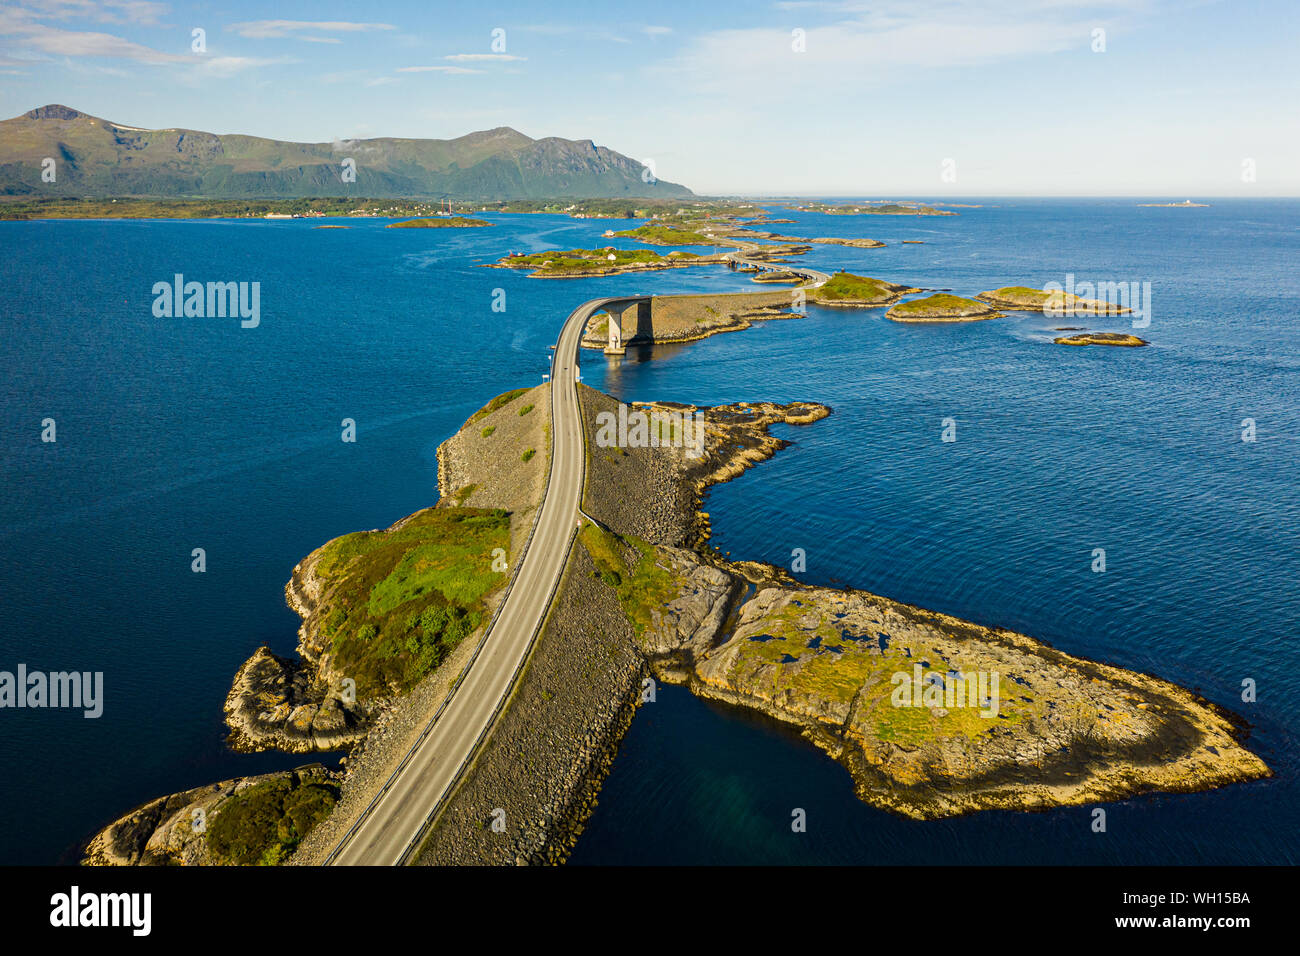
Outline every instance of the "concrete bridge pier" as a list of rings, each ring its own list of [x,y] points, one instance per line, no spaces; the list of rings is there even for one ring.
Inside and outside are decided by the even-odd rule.
[[[651,317],[652,311],[651,301],[639,300],[621,306],[608,307],[608,340],[603,352],[608,355],[625,355],[627,342],[634,341],[653,342],[653,333]]]
[[[625,355],[626,349],[623,340],[621,324],[621,313],[611,310],[608,315],[608,340],[603,352],[607,355]]]

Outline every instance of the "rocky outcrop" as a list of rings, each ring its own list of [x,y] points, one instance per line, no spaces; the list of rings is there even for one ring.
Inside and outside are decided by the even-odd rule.
[[[343,750],[355,744],[368,731],[373,704],[369,707],[348,700],[349,694],[341,679],[333,682],[303,661],[278,657],[263,645],[237,672],[225,703],[226,720],[231,730],[230,743],[236,750],[253,751],[275,749],[296,753]]]
[[[1005,287],[980,293],[976,298],[1004,311],[1021,311],[1040,312],[1057,317],[1080,315],[1117,315],[1131,313],[1131,308],[1102,300],[1083,298],[1072,293],[1034,289],[1029,287]]]
[[[977,321],[1001,317],[1001,313],[986,303],[944,293],[938,293],[922,298],[899,303],[886,311],[886,317],[894,321],[904,323]]]
[[[1148,345],[1148,341],[1132,334],[1101,332],[1087,332],[1078,334],[1053,338],[1055,344],[1075,346],[1097,345],[1127,347],[1136,347]]]
[[[112,866],[157,865],[212,865],[222,863],[210,851],[206,837],[208,827],[219,815],[230,798],[257,784],[278,780],[287,781],[292,788],[318,782],[337,782],[338,776],[318,764],[289,771],[237,778],[185,791],[148,802],[115,821],[92,837],[85,849],[83,861],[85,865]]]
[[[1123,798],[1146,792],[1192,792],[1271,775],[1266,764],[1242,745],[1243,728],[1230,714],[1184,689],[1160,679],[1068,655],[1024,635],[979,625],[863,592],[773,585],[761,587],[740,607],[731,633],[687,626],[668,616],[641,640],[660,678],[685,683],[698,695],[753,709],[794,726],[849,769],[863,801],[917,819],[946,817],[984,809],[1035,809]],[[673,554],[671,560],[687,583],[701,578],[689,555]],[[682,599],[698,601],[698,589],[686,585]],[[724,564],[709,573],[739,578]]]

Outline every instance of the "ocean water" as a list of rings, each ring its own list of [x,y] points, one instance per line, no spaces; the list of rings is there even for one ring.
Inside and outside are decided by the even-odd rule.
[[[1005,285],[1092,280],[1152,283],[1148,349],[1068,349],[1050,344],[1050,326],[1087,324],[1023,314],[971,325],[900,326],[871,311],[810,309],[807,317],[617,359],[583,355],[584,380],[625,399],[823,401],[835,414],[809,427],[780,429],[793,446],[708,496],[716,545],[736,555],[788,565],[794,547],[807,550],[806,581],[854,586],[1044,639],[1066,651],[1157,674],[1192,687],[1252,721],[1251,744],[1277,772],[1273,779],[1199,795],[1145,797],[1110,806],[1108,833],[1092,834],[1088,807],[1033,814],[991,813],[935,823],[906,822],[858,802],[846,772],[784,728],[668,687],[637,715],[573,862],[1075,863],[1294,862],[1300,854],[1293,687],[1300,608],[1300,313],[1294,266],[1300,245],[1300,202],[1217,201],[1207,209],[1143,209],[1124,201],[991,200],[947,218],[843,217],[781,212],[788,234],[880,237],[885,249],[815,248],[804,261],[965,295]],[[385,221],[350,221],[348,230],[317,230],[313,221],[0,222],[0,420],[5,446],[0,522],[0,669],[104,671],[105,713],[0,710],[0,863],[68,862],[93,829],[146,799],[226,777],[307,763],[312,757],[228,752],[220,708],[235,669],[261,642],[289,654],[298,624],[281,591],[295,563],[329,537],[388,524],[436,500],[436,446],[495,393],[541,380],[557,328],[574,304],[600,294],[755,289],[745,278],[713,267],[579,281],[535,281],[480,265],[508,252],[635,242],[599,238],[610,222],[489,214],[490,230],[384,230]],[[188,279],[261,282],[261,325],[249,330],[230,318],[155,319],[151,287],[179,272]],[[808,811],[808,833],[789,832],[794,807]],[[343,418],[357,421],[357,443],[339,441]],[[58,442],[39,441],[44,418],[56,419]],[[943,418],[957,421],[957,442],[940,442]],[[1245,678],[1258,683],[1258,702],[1240,702]],[[1257,441],[1240,441],[1244,418],[1256,420]],[[1097,547],[1108,554],[1105,574],[1089,570]],[[191,572],[192,549],[202,547],[208,570]]]

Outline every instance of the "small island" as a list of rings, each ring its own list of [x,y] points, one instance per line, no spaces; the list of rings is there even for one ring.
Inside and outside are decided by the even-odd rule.
[[[386,228],[475,228],[492,226],[490,222],[479,219],[464,217],[424,217],[387,224]]]
[[[1138,347],[1148,345],[1148,341],[1132,334],[1105,332],[1086,332],[1078,334],[1054,338],[1054,344],[1077,346],[1095,345],[1127,347]]]
[[[1132,309],[1103,300],[1088,299],[1060,290],[1044,290],[1021,286],[1010,286],[980,293],[976,298],[1004,311],[1042,312],[1053,315],[1117,315],[1131,313]]]
[[[905,201],[901,202],[839,203],[811,202],[785,207],[805,212],[815,212],[832,215],[879,215],[902,216],[954,216],[959,214],[917,202]]]
[[[627,250],[606,247],[601,249],[575,249],[563,251],[558,250],[527,254],[510,254],[483,267],[530,270],[529,278],[580,278],[615,275],[629,272],[652,271],[698,265],[721,264],[727,262],[725,254],[703,255],[678,249],[664,255],[652,250]]]
[[[886,317],[897,322],[913,323],[934,322],[960,322],[977,321],[1001,317],[1001,313],[987,303],[946,293],[937,293],[926,297],[898,303],[886,312]]]
[[[905,295],[920,292],[917,288],[896,284],[873,278],[855,275],[846,271],[839,271],[823,284],[808,291],[808,300],[819,305],[845,307],[875,307],[891,305],[897,302]]]

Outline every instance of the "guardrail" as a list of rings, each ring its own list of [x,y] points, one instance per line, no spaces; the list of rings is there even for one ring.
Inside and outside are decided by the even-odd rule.
[[[439,718],[448,706],[483,649],[512,591],[534,537],[543,509],[539,504],[517,561],[504,590],[501,599],[471,656],[453,682],[448,692],[417,738],[384,784],[326,857],[325,865],[331,864],[343,850],[409,763],[416,752],[429,736]],[[554,464],[555,401],[553,395],[550,404],[552,447],[548,453],[548,468],[542,496],[543,504],[549,491]],[[550,384],[554,387],[554,375],[558,349],[552,359]],[[401,860],[404,863],[410,851],[409,845]]]
[[[554,445],[556,429],[554,391],[550,403],[551,439],[548,467],[542,498],[513,571],[499,602],[472,655],[456,678],[440,705],[384,784],[326,857],[325,866],[335,861],[394,783],[432,732],[438,720],[449,705],[483,649],[512,591],[538,527],[555,465]],[[511,680],[508,692],[502,697],[471,749],[470,754],[399,858],[399,865],[405,865],[420,845],[449,796],[453,793],[513,691],[519,672],[518,667]],[[643,297],[631,296],[593,300],[580,306],[571,316],[590,313],[600,303],[607,305],[623,299],[638,299]],[[585,490],[586,456],[585,429],[579,429],[582,440],[579,511]],[[543,615],[529,640],[520,668],[529,657],[547,617]],[[558,345],[552,358],[550,381],[553,389],[560,353]],[[562,572],[553,584],[546,603],[549,608],[563,578]],[[565,549],[565,565],[579,529],[575,525]],[[575,364],[581,349],[580,342],[575,348]],[[563,338],[567,321],[561,329],[559,340]]]

